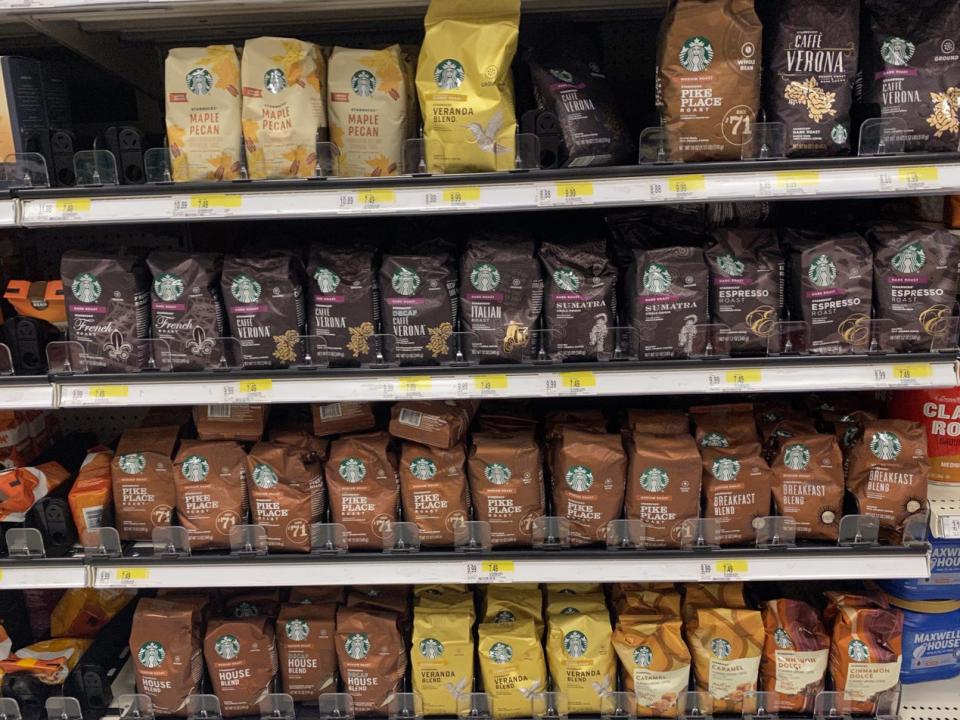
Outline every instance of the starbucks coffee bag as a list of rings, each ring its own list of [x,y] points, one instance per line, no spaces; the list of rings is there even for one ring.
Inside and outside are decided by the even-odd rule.
[[[399,475],[404,521],[416,523],[420,532],[420,541],[423,546],[453,547],[457,530],[464,527],[469,517],[467,482],[465,466],[466,454],[462,444],[449,449],[442,449],[411,442],[404,442],[400,458]]]
[[[762,612],[765,634],[764,650],[760,668],[762,691],[775,693],[780,711],[804,714],[813,712],[816,697],[824,688],[824,680],[828,664],[830,640],[816,610],[805,602],[787,599],[778,599],[765,602]]]
[[[276,637],[283,692],[292,696],[295,701],[315,702],[319,694],[336,692],[337,657],[335,643],[335,604],[298,604],[284,605],[276,620]]]
[[[398,627],[398,616],[390,612],[347,607],[340,607],[337,612],[336,623],[336,646],[340,678],[345,690],[352,696],[355,713],[361,716],[386,716],[388,703],[394,694],[400,691],[407,668],[407,655],[404,637]]]
[[[174,462],[174,479],[177,497],[177,518],[180,525],[186,529],[191,550],[230,549],[230,531],[234,526],[246,523],[248,506],[247,493],[246,454],[238,443],[227,441],[205,441],[184,440]]]
[[[686,631],[694,665],[695,688],[707,692],[712,696],[714,713],[742,713],[744,695],[757,689],[761,659],[763,652],[765,634],[761,613],[753,610],[721,608],[698,609],[694,625]]]
[[[772,492],[777,515],[794,518],[796,525],[796,539],[837,542],[844,495],[844,479],[843,458],[838,442],[832,435],[816,434],[801,434],[782,442],[772,466]]]
[[[377,426],[372,403],[346,401],[341,403],[311,404],[311,411],[314,435],[321,437],[359,431],[372,430]]]
[[[176,447],[179,428],[174,426],[149,428],[132,428],[125,431],[119,441],[111,464],[112,490],[116,527],[121,540],[151,540],[153,529],[160,527],[170,527],[172,520],[172,513],[176,500],[172,456]]]
[[[483,623],[477,626],[478,640],[477,652],[484,691],[492,697],[492,716],[498,720],[509,718],[525,718],[530,716],[532,696],[546,688],[546,666],[543,649],[533,623],[529,621],[500,623]]]
[[[204,642],[204,656],[213,691],[219,697],[222,716],[235,717],[259,713],[259,704],[272,692],[278,668],[273,619],[263,616],[239,619],[217,619],[209,621]]]
[[[635,694],[637,701],[637,715],[643,717],[675,717],[678,697],[688,689],[691,667],[690,652],[682,636],[680,618],[653,618],[639,622],[630,622],[623,620],[618,624],[612,636],[612,643],[622,669],[622,683],[624,690]]]
[[[754,543],[759,525],[759,519],[770,515],[771,501],[770,497],[771,473],[765,460],[751,449],[737,448],[708,448],[703,452],[703,474],[704,518],[713,518],[716,522],[716,542],[720,545],[740,545]]]
[[[546,641],[546,653],[551,675],[556,690],[566,695],[569,712],[579,714],[599,713],[603,696],[616,688],[616,676],[617,662],[611,639],[612,632],[609,615],[604,608],[603,612],[556,614],[549,616]]]
[[[472,621],[463,612],[438,610],[418,607],[415,611],[410,656],[413,692],[418,692],[423,702],[423,715],[428,716],[437,715],[454,716],[458,713],[457,703],[459,696],[471,692],[474,676],[474,644],[472,632]]]

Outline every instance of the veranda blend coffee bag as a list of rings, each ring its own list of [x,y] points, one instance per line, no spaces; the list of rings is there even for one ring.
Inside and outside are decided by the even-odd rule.
[[[253,258],[227,256],[224,261],[221,283],[232,336],[239,341],[243,367],[285,367],[302,359],[303,350],[300,338],[304,331],[304,305],[301,286],[302,264],[295,258],[284,253]]]
[[[329,458],[326,463],[325,472],[329,494],[332,521],[345,525],[347,543],[350,549],[382,549],[383,532],[397,519],[398,495],[397,459],[390,446],[390,438],[387,433],[377,432],[365,434],[345,436],[331,442]]]
[[[392,45],[380,50],[334,47],[329,60],[328,89],[331,140],[335,149],[335,166],[343,177],[396,175],[402,171],[403,144],[406,138],[408,84],[413,81],[406,73],[399,45]]]
[[[705,344],[704,338],[697,338],[697,326],[708,323],[708,271],[701,248],[676,246],[633,251],[633,258],[625,277],[625,309],[626,323],[631,329],[630,345],[631,353],[645,359],[688,357]]]
[[[220,291],[221,256],[207,253],[185,253],[169,251],[154,251],[147,258],[147,266],[153,278],[150,297],[153,337],[166,342],[174,369],[185,370],[202,370],[215,366],[223,349],[215,340],[225,336],[223,304]]]
[[[414,692],[419,693],[423,701],[423,712],[425,716],[437,715],[456,716],[457,704],[460,695],[469,692],[473,686],[474,672],[474,644],[472,630],[473,621],[469,616],[455,609],[443,610],[418,606],[415,611],[410,654],[412,684]],[[473,599],[471,594],[464,594],[469,608],[473,610]]]
[[[673,0],[660,28],[657,51],[657,101],[666,135],[666,143],[671,159],[690,162],[708,160],[740,160],[742,147],[759,108],[762,28],[751,0]]]
[[[680,618],[653,618],[636,623],[621,620],[612,636],[612,644],[620,660],[622,671],[622,684],[625,690],[636,695],[638,717],[676,717],[676,704],[680,695],[688,690],[691,665],[690,652],[682,636]]]
[[[121,540],[151,540],[153,528],[170,526],[173,507],[177,504],[172,458],[176,445],[179,428],[170,426],[157,428],[134,428],[126,430],[121,437],[111,464],[115,518],[117,530]]]
[[[376,425],[376,419],[371,403],[356,402],[345,402],[311,405],[311,410],[314,434],[321,437],[332,435],[373,429]]]
[[[600,713],[601,699],[616,686],[616,676],[617,662],[611,639],[612,632],[609,614],[605,607],[599,612],[558,613],[548,618],[546,643],[546,655],[556,689],[566,695],[570,714]]]
[[[460,257],[460,330],[467,334],[463,347],[465,358],[483,361],[520,360],[535,355],[537,347],[536,331],[543,302],[543,282],[532,239],[522,235],[474,233]]]
[[[236,525],[245,524],[247,516],[246,454],[237,443],[229,441],[211,442],[184,440],[174,462],[174,479],[176,486],[178,523],[187,530],[191,550],[218,549],[230,549],[230,530]]]
[[[934,343],[939,342],[942,348],[946,342],[958,292],[958,266],[960,262],[960,246],[957,236],[938,226],[877,226],[867,234],[874,253],[874,286],[877,319],[891,320],[890,341],[894,352],[935,350]]]
[[[395,336],[385,340],[384,355],[386,359],[418,364],[444,361],[450,359],[456,342],[453,336],[457,313],[457,283],[456,272],[452,257],[444,252],[430,255],[387,255],[383,257],[379,273],[384,334]]]
[[[468,462],[468,474],[472,503],[477,520],[488,522],[491,527],[492,546],[529,546],[532,542],[533,521],[545,513],[545,503],[540,446],[531,434],[523,433],[502,434],[498,433],[473,433]]]
[[[783,123],[785,151],[787,157],[812,157],[849,154],[850,146],[850,113],[858,67],[858,49],[860,29],[860,3],[856,0],[813,0],[774,0],[757,5],[764,27],[764,59],[763,104],[768,122]]]
[[[543,267],[545,284],[545,301],[543,317],[545,326],[544,341],[546,352],[557,359],[577,358],[592,359],[613,351],[614,343],[612,328],[616,325],[615,297],[617,276],[616,268],[608,261],[604,240],[592,239],[577,243],[564,243],[542,242],[539,255]]]
[[[283,692],[292,696],[296,702],[316,702],[318,694],[336,692],[337,663],[335,629],[336,604],[294,604],[284,606],[277,617],[275,633]]]
[[[864,102],[878,115],[895,123],[897,137],[906,137],[904,149],[908,151],[956,151],[960,137],[958,106],[960,79],[960,57],[955,42],[960,33],[960,5],[952,1],[924,0],[907,5],[893,0],[867,0],[864,4],[866,34],[863,41]]]
[[[796,525],[796,538],[803,540],[837,541],[844,496],[844,470],[842,453],[835,436],[826,434],[801,434],[783,441],[772,465],[772,493],[777,515],[794,518]]]
[[[761,613],[753,610],[721,608],[702,608],[697,610],[695,623],[692,628],[688,628],[688,639],[693,659],[696,690],[708,692],[712,696],[714,713],[741,713],[745,693],[756,691],[764,642],[764,629]]]
[[[765,632],[764,648],[760,669],[762,691],[775,693],[780,711],[802,714],[813,713],[816,696],[824,690],[824,680],[828,664],[830,640],[816,610],[805,602],[787,599],[768,600],[763,606],[762,615]]]
[[[426,31],[417,66],[416,85],[422,115],[427,171],[433,173],[502,171],[515,169],[515,146],[516,122],[511,65],[516,51],[520,16],[520,0],[495,0],[481,4],[438,2],[431,2],[424,22]]]
[[[359,715],[387,716],[387,705],[392,696],[400,690],[407,668],[407,657],[405,640],[398,628],[396,615],[392,613],[346,607],[342,607],[337,610],[336,625],[336,646],[340,677],[345,689],[352,697],[355,712]]]
[[[317,158],[317,140],[326,141],[327,112],[324,105],[326,70],[323,54],[319,45],[295,39],[275,37],[258,37],[244,42],[241,65],[243,133],[248,171],[250,179],[312,177],[315,173]]]
[[[416,523],[419,528],[421,545],[453,547],[456,529],[464,527],[469,515],[465,448],[461,443],[447,450],[411,442],[404,442],[400,458],[399,474],[404,521]]]
[[[759,455],[750,453],[746,454],[736,448],[708,448],[703,453],[703,475],[704,517],[716,519],[716,542],[721,545],[740,545],[753,543],[756,537],[758,519],[770,515],[770,499],[771,475],[768,465]]]
[[[149,336],[149,285],[142,263],[132,256],[107,256],[81,251],[69,250],[63,254],[60,265],[68,322],[67,339],[81,343],[87,372],[129,372],[141,369],[146,359],[146,346],[141,340]]]
[[[273,620],[265,616],[239,619],[214,619],[208,624],[204,644],[204,657],[213,690],[220,700],[221,712],[224,717],[234,717],[259,713],[259,704],[273,689],[274,679],[279,669],[275,642]]]
[[[335,248],[316,242],[311,247],[307,270],[307,322],[309,336],[318,338],[311,349],[316,359],[321,362],[325,360],[335,364],[352,364],[370,362],[374,359],[376,349],[374,335],[379,324],[379,308],[374,253],[360,248]]]
[[[240,64],[234,45],[215,45],[207,47],[175,48],[170,51],[165,62],[166,127],[173,181],[234,180],[240,178],[242,165],[241,146],[241,95]]]
[[[483,686],[492,699],[492,715],[496,720],[527,717],[531,712],[531,698],[546,687],[546,665],[542,646],[533,622],[525,620],[516,622],[492,623],[483,623],[477,626],[478,640],[477,651]]]
[[[765,353],[783,307],[785,266],[775,230],[722,229],[714,232],[713,240],[704,250],[710,273],[710,305],[712,322],[730,328],[721,335],[733,353]]]
[[[873,283],[872,253],[868,244],[859,234],[851,233],[828,237],[814,232],[787,230],[784,237],[788,250],[788,288],[793,318],[809,324],[809,351],[818,354],[837,354],[850,352],[852,348],[864,348],[869,346]]]

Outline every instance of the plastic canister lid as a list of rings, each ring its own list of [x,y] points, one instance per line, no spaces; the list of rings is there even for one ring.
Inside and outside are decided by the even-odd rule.
[[[914,612],[929,614],[942,614],[960,610],[960,600],[906,600],[887,593],[884,594],[890,604],[896,607]]]

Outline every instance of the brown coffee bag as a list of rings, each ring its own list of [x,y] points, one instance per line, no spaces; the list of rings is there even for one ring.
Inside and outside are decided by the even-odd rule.
[[[199,439],[208,441],[221,440],[234,440],[244,442],[257,442],[262,439],[268,412],[268,405],[222,404],[216,405],[201,405],[193,407],[193,417]]]
[[[687,631],[694,667],[695,686],[697,690],[709,692],[713,700],[713,711],[718,714],[729,713],[741,713],[745,693],[756,691],[765,636],[761,612],[744,609],[716,608],[702,608],[697,610],[695,625]]]
[[[690,420],[685,412],[668,410],[636,409],[632,408],[627,410],[627,416],[624,430],[630,434],[676,435],[689,434],[690,428]]]
[[[765,635],[764,648],[760,668],[762,691],[776,693],[778,709],[783,713],[813,713],[816,696],[824,690],[824,678],[827,670],[830,640],[816,610],[804,602],[787,599],[778,599],[765,602],[762,612]]]
[[[759,441],[752,405],[748,403],[738,403],[690,407],[690,414],[695,426],[697,444],[702,448],[731,448],[755,444]]]
[[[390,434],[396,437],[443,449],[450,449],[462,441],[470,424],[471,416],[470,408],[465,404],[454,401],[407,401],[394,404],[391,409]]]
[[[771,472],[766,462],[757,454],[744,454],[739,448],[707,448],[703,454],[703,474],[704,518],[716,519],[716,542],[721,545],[754,544],[759,518],[770,516]]]
[[[191,550],[230,549],[230,532],[233,526],[246,523],[248,507],[246,485],[246,454],[238,444],[228,441],[209,442],[184,440],[174,462],[174,480],[176,487],[178,523],[187,530]]]
[[[813,434],[795,436],[782,443],[772,466],[772,493],[777,515],[794,518],[796,524],[796,539],[837,542],[844,495],[843,460],[839,445],[832,435]]]
[[[234,592],[224,599],[223,606],[223,617],[236,619],[263,616],[274,618],[278,615],[281,604],[281,593],[279,588],[259,588],[249,590]]]
[[[222,716],[229,717],[258,714],[259,704],[272,691],[278,668],[273,621],[266,616],[241,619],[215,619],[208,624],[204,644],[204,656],[213,691],[219,697]]]
[[[111,463],[111,470],[116,527],[121,540],[151,540],[153,528],[170,526],[172,511],[176,501],[172,456],[177,443],[179,427],[168,427],[128,429],[122,435]]]
[[[400,457],[399,474],[404,521],[416,523],[419,528],[421,545],[453,547],[456,529],[464,527],[469,517],[468,492],[465,466],[467,454],[462,444],[447,450],[404,441]]]
[[[340,677],[345,689],[352,697],[355,712],[359,715],[387,716],[387,705],[394,693],[400,691],[408,664],[405,640],[397,625],[397,616],[388,612],[341,607],[336,614],[336,647]]]
[[[283,692],[292,696],[295,701],[315,702],[319,694],[336,692],[337,660],[335,642],[335,604],[292,604],[283,606],[277,618],[275,631]]]
[[[372,403],[350,401],[324,404],[311,404],[314,434],[321,437],[330,435],[369,430],[377,427]]]

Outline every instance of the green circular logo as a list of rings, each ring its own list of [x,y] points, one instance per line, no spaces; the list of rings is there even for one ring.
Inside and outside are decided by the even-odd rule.
[[[419,650],[422,656],[428,659],[432,660],[440,658],[443,655],[444,649],[442,642],[434,638],[425,638],[419,642]]]
[[[139,661],[142,666],[150,669],[154,669],[160,666],[164,661],[166,655],[164,647],[158,642],[154,641],[150,641],[143,644],[139,649],[137,655]]]
[[[358,483],[364,479],[366,475],[366,469],[362,460],[356,457],[348,457],[341,462],[338,469],[338,472],[342,479],[350,483]]]
[[[787,445],[784,449],[784,464],[789,468],[796,471],[801,471],[807,469],[811,458],[811,454],[809,448],[800,442],[795,444]]]
[[[206,95],[213,89],[213,76],[206,68],[198,67],[188,72],[185,78],[186,85],[191,92],[198,95]]]
[[[679,56],[679,60],[683,68],[691,72],[703,72],[708,68],[714,58],[715,52],[711,43],[706,37],[700,36],[696,36],[688,39],[682,44]]]
[[[885,431],[880,431],[873,434],[870,443],[871,452],[880,460],[888,461],[895,460],[899,455],[902,449],[902,445],[900,440],[894,433]]]
[[[563,648],[567,656],[576,658],[581,657],[586,654],[588,647],[588,641],[586,635],[579,631],[571,631],[564,636],[563,641]]]
[[[262,489],[270,489],[274,487],[278,484],[278,478],[276,473],[268,464],[259,463],[254,467],[253,474],[253,480],[255,485]]]
[[[178,299],[182,294],[184,290],[184,284],[182,279],[175,275],[170,273],[164,273],[155,278],[153,286],[155,295],[161,300],[165,302],[172,302]]]
[[[848,647],[848,655],[850,659],[856,662],[868,662],[870,657],[868,646],[863,642],[857,639],[850,640]]]
[[[324,267],[318,267],[315,271],[313,277],[320,292],[324,294],[328,294],[334,292],[341,282],[341,278],[334,272]]]
[[[391,278],[391,285],[394,291],[400,295],[407,296],[411,296],[415,294],[421,285],[421,280],[418,274],[414,270],[400,266],[393,274]]]
[[[504,485],[511,479],[512,473],[509,467],[503,464],[497,463],[491,463],[486,466],[484,470],[484,475],[489,482],[496,485]]]
[[[409,465],[409,471],[414,477],[420,480],[432,480],[436,474],[437,470],[435,463],[428,458],[418,457],[412,460]]]
[[[594,481],[594,477],[592,471],[587,467],[583,465],[577,465],[568,469],[565,475],[565,480],[568,486],[573,490],[577,492],[584,492],[590,489]]]
[[[287,82],[285,74],[281,68],[272,68],[267,70],[264,76],[264,86],[266,90],[272,94],[278,94],[287,87]]]
[[[849,136],[849,133],[845,125],[839,123],[834,125],[831,131],[831,138],[834,143],[838,145],[844,144],[847,140]]]
[[[905,274],[914,274],[920,271],[925,264],[925,252],[921,245],[913,243],[904,247],[893,258],[892,263],[897,272]]]
[[[495,663],[500,664],[504,664],[510,662],[513,656],[513,652],[511,646],[502,642],[496,642],[491,647],[488,653],[488,657]]]
[[[815,285],[819,287],[828,287],[834,284],[837,276],[837,268],[832,258],[825,254],[821,254],[814,259],[808,270],[808,279]]]
[[[899,37],[889,37],[881,44],[881,54],[882,58],[886,64],[902,67],[908,65],[915,53],[916,47],[914,43]]]
[[[712,463],[712,472],[715,478],[720,481],[731,481],[737,478],[741,466],[738,460],[730,458],[719,458]]]
[[[502,610],[497,612],[493,618],[493,623],[508,623],[515,622],[516,618],[513,613],[507,610]]]
[[[436,65],[434,72],[434,79],[438,88],[444,90],[454,90],[460,87],[465,78],[464,68],[460,62],[451,58],[446,58]]]
[[[375,75],[367,69],[361,69],[354,73],[351,79],[351,86],[353,93],[361,97],[370,97],[375,92],[377,85],[377,80]]]
[[[259,282],[243,274],[238,274],[231,283],[231,293],[238,302],[245,304],[255,303],[260,299],[262,288]]]
[[[360,632],[348,635],[344,642],[344,648],[348,656],[356,660],[360,660],[366,657],[370,651],[371,645],[367,633]]]
[[[72,281],[71,288],[72,293],[77,300],[82,303],[90,303],[94,302],[100,297],[102,289],[101,285],[95,276],[89,273],[81,273]]]
[[[229,660],[235,659],[239,656],[240,648],[239,640],[235,636],[227,634],[219,637],[215,642],[214,647],[215,651],[222,659]]]
[[[309,625],[304,619],[292,619],[286,622],[284,628],[285,633],[288,639],[298,642],[302,642],[308,639],[309,635]]]
[[[553,272],[553,279],[557,286],[562,290],[569,292],[576,292],[580,287],[582,283],[581,277],[573,270],[569,268],[559,268]]]
[[[720,256],[717,261],[718,266],[722,274],[728,277],[742,277],[745,267],[744,263],[738,259],[735,255],[729,253]]]
[[[705,434],[701,440],[701,446],[704,447],[725,448],[729,447],[729,441],[727,437],[721,433],[717,432],[711,432],[706,434]]]
[[[197,455],[191,455],[183,460],[181,467],[181,473],[186,480],[197,483],[206,479],[209,471],[209,463],[204,457]]]
[[[790,649],[793,647],[793,643],[788,633],[781,627],[775,630],[774,635],[774,640],[777,647],[783,649]]]
[[[642,488],[648,492],[660,492],[666,488],[669,484],[669,476],[665,469],[658,467],[653,467],[646,470],[640,474],[639,481]]]
[[[714,638],[711,643],[711,651],[714,656],[719,659],[724,659],[730,656],[732,649],[730,643],[726,640],[722,638]]]
[[[633,654],[633,662],[639,667],[647,667],[651,665],[653,661],[653,653],[651,648],[646,645],[642,645],[634,649]]]
[[[146,464],[145,456],[140,453],[122,454],[118,460],[119,467],[125,474],[137,474],[144,471]]]
[[[487,292],[495,290],[499,285],[501,278],[499,270],[493,265],[489,263],[480,263],[471,270],[470,277],[471,283],[476,290],[483,292]]]
[[[651,263],[645,270],[643,276],[643,285],[645,293],[660,294],[669,290],[673,282],[672,276],[666,267],[660,263]]]

